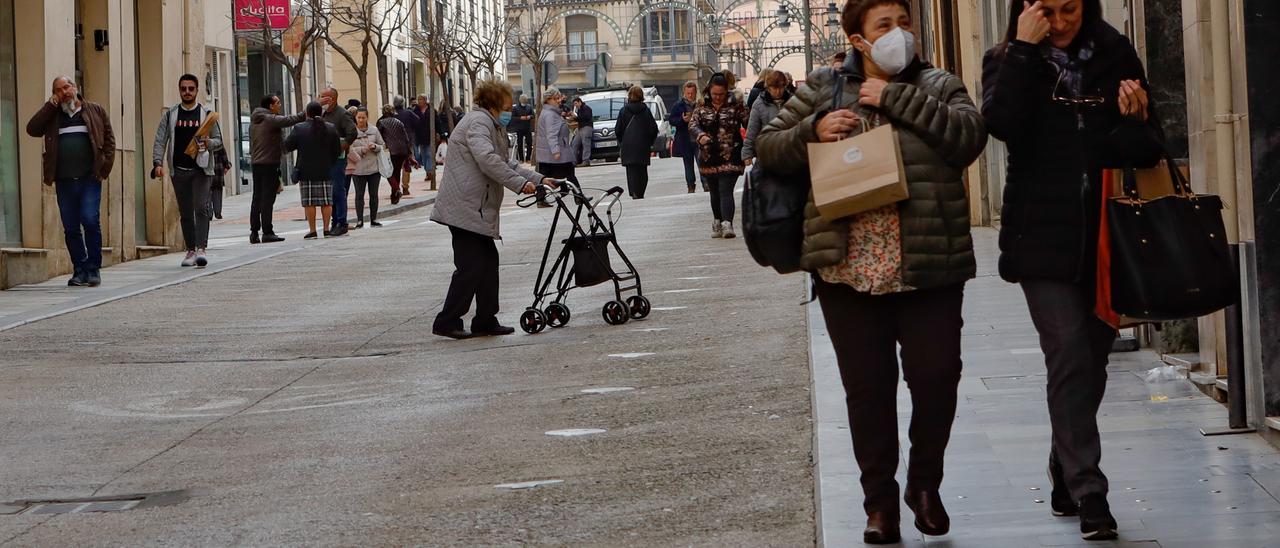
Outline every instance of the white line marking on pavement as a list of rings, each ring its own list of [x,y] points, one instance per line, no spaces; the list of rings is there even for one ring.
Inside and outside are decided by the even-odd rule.
[[[602,387],[600,388],[590,388],[581,390],[581,393],[590,394],[602,394],[631,391],[635,389],[632,387]]]
[[[1042,350],[1038,348],[1023,348],[1019,349],[1011,349],[1009,353],[1016,355],[1028,355],[1043,354]]]
[[[668,294],[685,293],[701,291],[704,289],[698,288],[690,288],[684,289],[668,290],[662,292]]]
[[[517,490],[534,488],[546,485],[550,485],[564,483],[564,480],[556,479],[551,480],[541,480],[524,482],[503,484],[496,485],[493,487],[500,489]]]
[[[634,353],[629,353],[609,354],[608,357],[615,358],[628,359],[632,359],[642,357],[651,356],[655,354],[651,352],[636,352]]]
[[[500,217],[506,217],[527,212],[527,210],[523,209],[519,209],[521,210],[510,211],[503,213],[500,214]]]
[[[562,437],[572,437],[590,435],[604,433],[608,430],[602,429],[593,428],[589,429],[570,429],[547,431],[544,435]]]
[[[642,328],[638,329],[633,329],[632,332],[659,332],[669,330],[669,328]]]
[[[723,265],[699,265],[697,266],[691,266],[688,268],[694,269],[698,269],[715,268]]]
[[[686,309],[688,307],[680,306],[676,306],[672,307],[654,307],[650,310],[657,311],[670,311]]]
[[[711,277],[701,276],[695,277],[685,277],[677,278],[678,280],[687,281],[693,281],[711,279]]]

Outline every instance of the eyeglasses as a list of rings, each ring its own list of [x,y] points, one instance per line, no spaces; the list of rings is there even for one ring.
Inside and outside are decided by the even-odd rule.
[[[197,86],[179,86],[180,91],[192,91],[192,92],[197,90]]]
[[[1090,95],[1079,95],[1071,97],[1059,96],[1059,90],[1064,78],[1066,71],[1054,63],[1049,63],[1058,70],[1058,79],[1051,93],[1051,101],[1059,104],[1076,107],[1095,107],[1103,104],[1105,100],[1102,96]]]

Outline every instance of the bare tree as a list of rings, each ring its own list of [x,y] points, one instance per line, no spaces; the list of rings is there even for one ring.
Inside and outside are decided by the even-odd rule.
[[[451,90],[444,84],[460,47],[456,35],[446,27],[444,20],[445,14],[436,11],[434,2],[427,1],[426,20],[410,33],[410,37],[405,46],[420,54],[426,61],[429,71],[442,85],[445,100],[452,104]],[[428,101],[434,108],[440,104],[437,100],[436,87],[428,85]],[[437,121],[434,115],[429,122],[433,151],[437,134],[436,127]],[[453,116],[445,116],[450,131],[452,130]]]
[[[325,38],[327,34],[328,23],[325,13],[324,0],[295,0],[296,10],[293,14],[288,29],[272,29],[266,14],[265,0],[258,0],[259,11],[262,15],[261,30],[264,50],[268,58],[282,65],[291,77],[295,106],[301,109],[303,105],[303,73],[307,63],[307,58],[315,45]]]
[[[522,11],[527,17],[527,21],[519,21],[509,26],[507,34],[507,45],[517,50],[521,58],[532,66],[534,77],[534,86],[535,104],[541,105],[545,77],[543,63],[551,59],[556,49],[564,45],[564,37],[555,12],[545,8],[540,13],[534,8],[533,0],[528,0],[527,7]],[[534,109],[537,117],[538,109]]]
[[[515,26],[515,21],[499,18],[494,19],[488,33],[478,32],[474,34],[474,40],[468,49],[473,53],[475,63],[483,70],[492,75],[497,73],[497,68],[501,63],[505,63],[506,50],[508,37]]]
[[[342,25],[342,31],[326,33],[326,40],[350,65],[360,79],[361,100],[369,101],[368,86],[369,56],[373,56],[381,90],[381,99],[384,104],[390,101],[389,70],[389,50],[395,43],[395,36],[410,20],[418,0],[331,0],[330,14],[334,21]],[[359,42],[360,62],[356,61],[354,53],[340,43],[339,38],[353,38]]]

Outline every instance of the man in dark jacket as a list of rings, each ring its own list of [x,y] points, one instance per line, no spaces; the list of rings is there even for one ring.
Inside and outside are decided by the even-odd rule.
[[[428,101],[426,95],[421,94],[417,96],[414,111],[418,118],[417,124],[411,128],[414,133],[414,141],[413,156],[416,161],[425,171],[431,190],[435,190],[435,167],[432,146],[432,138],[431,125],[436,116],[435,110]]]
[[[101,282],[102,237],[99,221],[102,179],[109,177],[114,162],[115,140],[107,113],[100,105],[82,100],[74,80],[67,76],[59,76],[53,80],[51,97],[29,120],[26,130],[30,136],[43,138],[42,180],[45,184],[55,186],[66,246],[74,267],[74,274],[68,282],[68,286],[98,286]]]
[[[572,115],[578,126],[573,139],[573,143],[578,167],[589,167],[591,158],[593,141],[593,113],[591,108],[579,97],[573,100],[574,107]]]
[[[348,112],[338,106],[338,91],[329,86],[320,93],[319,102],[324,109],[323,119],[335,127],[342,141],[341,146],[342,152],[331,167],[330,178],[333,185],[333,210],[330,231],[334,237],[346,234],[348,230],[347,211],[347,197],[349,185],[349,179],[345,172],[346,166],[346,149],[356,137],[356,128],[354,120]]]
[[[519,100],[519,104],[512,109],[512,122],[507,126],[509,130],[515,132],[517,136],[516,150],[518,162],[528,162],[532,155],[532,121],[534,114],[533,110],[528,103],[528,97],[522,95]]]
[[[669,123],[675,128],[675,132],[672,150],[673,155],[682,158],[684,164],[686,181],[689,193],[695,192],[695,162],[698,151],[692,142],[689,131],[689,125],[693,111],[696,107],[697,85],[694,81],[689,81],[684,84],[682,91],[682,97],[673,106],[669,115]],[[710,191],[704,178],[703,185],[704,191]]]
[[[274,233],[272,219],[273,210],[280,182],[283,148],[283,130],[305,120],[305,113],[285,116],[281,114],[282,103],[278,95],[269,95],[262,98],[259,107],[252,112],[249,131],[253,182],[250,218],[250,244],[280,242],[286,239]],[[259,229],[263,234],[259,240]]]
[[[393,97],[393,104],[396,112],[396,116],[406,128],[412,128],[419,125],[420,121],[417,115],[413,110],[405,108],[406,102],[404,97],[398,95]],[[412,168],[411,163],[405,161],[394,166],[394,169],[404,172],[400,178],[402,196],[410,196],[409,182],[410,182]],[[416,133],[409,136],[413,142],[416,143]]]

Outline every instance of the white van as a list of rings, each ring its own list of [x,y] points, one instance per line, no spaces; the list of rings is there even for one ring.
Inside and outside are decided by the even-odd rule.
[[[620,156],[618,139],[615,130],[617,118],[627,100],[627,89],[621,89],[588,93],[580,96],[584,103],[592,109],[593,129],[592,160],[618,161]],[[653,115],[659,130],[652,148],[662,158],[669,157],[669,141],[671,137],[671,129],[665,105],[655,87],[643,88],[645,93],[645,102]]]

